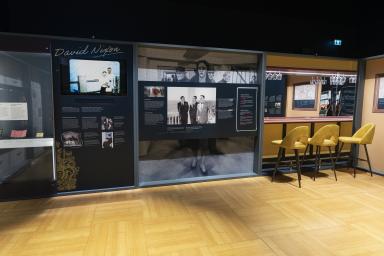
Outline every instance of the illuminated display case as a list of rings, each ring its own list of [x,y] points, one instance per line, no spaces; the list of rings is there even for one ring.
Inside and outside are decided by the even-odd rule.
[[[39,194],[43,191],[47,192],[51,183],[54,179],[54,162],[53,117],[51,55],[44,53],[37,53],[0,51],[0,58],[0,198],[6,198],[21,197],[27,195]]]

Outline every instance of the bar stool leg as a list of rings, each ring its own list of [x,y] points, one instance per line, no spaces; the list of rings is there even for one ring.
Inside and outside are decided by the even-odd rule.
[[[353,152],[351,149],[351,158],[350,156],[351,160],[351,165],[353,165],[353,176],[355,179],[356,175],[356,165],[354,163],[354,157],[352,153]],[[350,147],[355,147],[355,150],[358,150],[357,145],[354,144]]]
[[[272,177],[272,183],[275,179],[275,176],[279,166],[279,164],[281,160],[283,152],[283,148],[279,147],[278,156],[274,171]]]
[[[318,172],[319,172],[320,158],[320,147],[318,146],[316,146],[316,151],[315,166],[315,173],[313,178],[315,182]]]
[[[368,145],[364,144],[365,151],[367,159],[367,160],[369,167],[371,176],[373,176],[373,174],[372,170],[369,156],[367,146]]]
[[[340,154],[343,148],[344,144],[345,143],[341,142],[341,146],[338,151],[337,158],[336,156],[336,161],[335,161],[337,165],[337,162],[340,156]]]
[[[336,168],[334,160],[332,156],[332,152],[331,147],[327,147],[329,148],[329,152],[332,165],[335,178],[336,182],[337,181],[336,170]]]
[[[301,168],[300,163],[298,150],[296,149],[293,151],[295,152],[296,162],[298,176],[299,188],[301,188]]]

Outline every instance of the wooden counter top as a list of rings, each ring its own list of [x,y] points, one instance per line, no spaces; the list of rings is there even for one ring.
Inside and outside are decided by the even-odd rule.
[[[264,123],[267,124],[288,123],[310,123],[331,122],[349,122],[353,121],[353,116],[327,116],[325,117],[265,117],[264,119]]]

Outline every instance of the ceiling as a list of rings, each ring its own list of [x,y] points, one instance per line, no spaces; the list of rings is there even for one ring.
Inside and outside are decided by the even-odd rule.
[[[304,3],[289,1],[250,1],[238,0],[231,2],[212,0],[179,1],[175,0],[141,1],[75,1],[71,0],[61,1],[33,1],[5,0],[0,18],[0,31],[9,32],[79,37],[94,37],[104,39],[192,45],[268,51],[353,58],[370,56],[384,53],[384,35],[380,32],[384,24],[384,17],[377,5],[365,2],[355,6],[351,1],[340,4],[335,1],[317,1],[317,6],[308,1]],[[332,45],[333,39],[341,39],[344,45],[336,47]]]

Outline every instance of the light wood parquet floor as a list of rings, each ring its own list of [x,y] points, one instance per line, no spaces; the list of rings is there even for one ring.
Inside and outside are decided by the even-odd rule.
[[[302,189],[297,188],[296,174],[279,176],[277,182],[271,184],[270,177],[260,177],[179,185],[112,192],[0,203],[0,255],[13,255],[17,256],[32,255],[86,255],[95,256],[99,255],[198,256],[220,256],[285,255],[289,256],[314,255],[384,255],[384,177],[378,176],[371,177],[366,173],[359,172],[355,180],[349,171],[338,172],[339,182],[334,181],[332,171],[325,171],[315,182],[307,176],[303,176]]]

